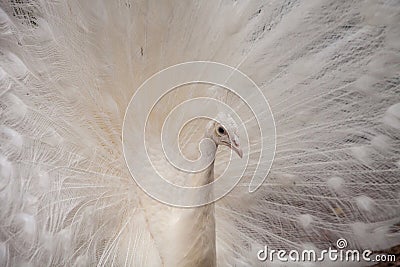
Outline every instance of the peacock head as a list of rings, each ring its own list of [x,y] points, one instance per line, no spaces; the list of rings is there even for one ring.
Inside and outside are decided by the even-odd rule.
[[[207,125],[206,133],[206,137],[211,139],[215,142],[216,146],[220,145],[224,145],[230,148],[237,153],[241,159],[243,155],[243,152],[241,148],[238,133],[238,128],[236,122],[229,115],[220,113],[215,120],[211,120]]]

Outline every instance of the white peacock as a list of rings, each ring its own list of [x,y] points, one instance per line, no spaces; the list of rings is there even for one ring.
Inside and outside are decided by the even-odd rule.
[[[349,249],[381,250],[400,244],[400,91],[399,87],[400,57],[400,3],[396,1],[339,1],[333,0],[285,1],[281,0],[261,1],[81,1],[3,0],[0,6],[0,266],[258,266],[288,264],[277,262],[259,262],[257,252],[265,246],[275,249],[325,249],[341,238],[347,240]],[[176,169],[164,156],[160,145],[166,114],[185,101],[200,97],[217,100],[232,108],[243,120],[237,123],[240,143],[232,143],[236,128],[224,127],[224,134],[219,131],[218,118],[193,120],[170,130],[181,129],[179,137],[166,135],[168,142],[177,142],[183,154],[192,160],[199,156],[198,145],[204,134],[217,145],[214,166],[202,172],[176,177],[176,184],[206,183],[221,175],[229,164],[231,179],[242,178],[231,192],[213,203],[198,207],[184,208],[169,206],[155,200],[142,191],[132,178],[123,155],[122,131],[124,115],[131,98],[143,82],[157,72],[179,63],[197,60],[219,62],[238,69],[255,81],[268,101],[276,123],[276,153],[269,175],[256,192],[249,193],[252,174],[270,160],[259,160],[261,154],[273,151],[275,147],[269,136],[262,136],[255,116],[241,98],[258,98],[251,89],[238,96],[223,87],[203,84],[181,86],[163,96],[149,115],[145,138],[148,156],[156,169],[167,176]],[[148,99],[161,97],[149,89],[135,108],[140,111]],[[147,155],[139,154],[131,145],[132,156],[138,163]],[[229,146],[240,154],[240,148],[248,162],[231,153]],[[314,264],[343,266],[343,263],[325,261]],[[238,170],[240,164],[246,164],[243,176]],[[230,122],[220,121],[222,127]],[[222,113],[227,118],[234,115]]]

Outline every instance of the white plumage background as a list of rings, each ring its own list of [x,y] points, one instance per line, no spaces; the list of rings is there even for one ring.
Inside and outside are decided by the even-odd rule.
[[[269,102],[276,123],[276,152],[270,173],[259,190],[249,195],[247,183],[256,162],[257,149],[249,155],[249,168],[238,186],[215,204],[216,263],[220,266],[266,266],[257,259],[257,251],[265,246],[276,249],[325,249],[344,237],[350,248],[378,251],[400,244],[400,2],[395,0],[365,1],[323,0],[295,1],[79,1],[1,0],[0,9],[0,266],[171,266],[170,255],[186,249],[165,240],[161,232],[182,231],[195,240],[202,233],[185,229],[169,229],[169,214],[177,209],[153,201],[136,184],[127,168],[122,149],[122,127],[125,111],[134,92],[150,76],[172,65],[193,60],[214,61],[236,67],[256,82]],[[161,100],[149,120],[153,130],[149,140],[156,142],[165,115],[179,103],[195,96],[205,96],[222,101],[243,114],[249,114],[236,96],[221,88],[205,86],[187,86],[176,90]],[[189,123],[179,141],[189,154],[197,144],[206,123],[200,120]],[[229,160],[229,150],[225,148],[217,150],[214,173],[219,174]],[[258,145],[257,128],[249,117],[246,127],[251,147]],[[156,146],[149,148],[150,156],[160,163],[159,152]],[[200,266],[194,259],[185,266]],[[231,161],[240,162],[234,155]]]

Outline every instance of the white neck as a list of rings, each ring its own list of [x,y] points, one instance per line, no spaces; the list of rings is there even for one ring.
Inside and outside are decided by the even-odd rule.
[[[214,204],[209,204],[204,206],[195,208],[174,208],[172,211],[171,223],[168,237],[169,237],[171,249],[169,250],[170,254],[166,258],[166,266],[216,266],[216,248]],[[214,175],[214,161],[209,167],[202,172],[197,174],[193,185],[204,185],[210,182],[210,177],[213,181]],[[211,188],[210,194],[213,193]]]

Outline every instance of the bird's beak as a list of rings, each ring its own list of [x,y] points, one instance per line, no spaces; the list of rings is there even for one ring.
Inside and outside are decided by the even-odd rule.
[[[240,158],[244,157],[243,156],[243,152],[241,148],[240,149],[240,145],[238,136],[234,135],[232,140],[231,141],[231,149],[237,153]]]
[[[240,158],[244,157],[243,156],[243,152],[241,148],[237,147],[232,145],[231,149],[237,153]]]

